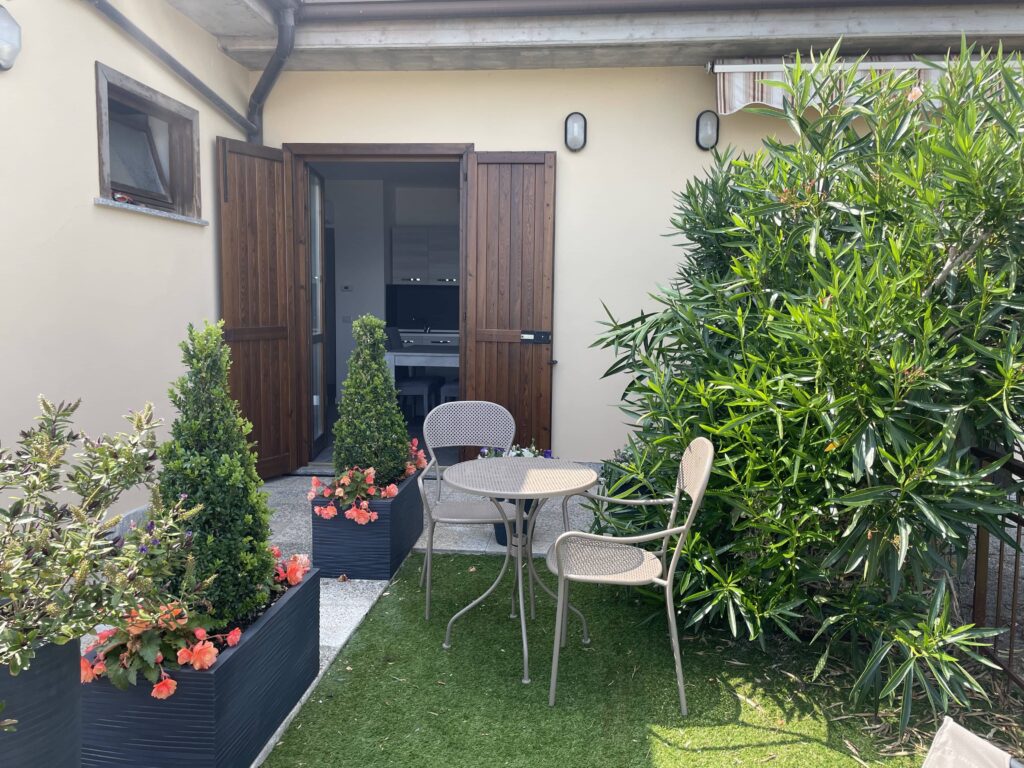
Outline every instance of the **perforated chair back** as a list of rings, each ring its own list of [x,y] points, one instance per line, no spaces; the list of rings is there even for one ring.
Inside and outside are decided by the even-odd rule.
[[[710,477],[714,459],[714,446],[706,437],[698,437],[690,442],[684,452],[679,465],[674,502],[669,521],[669,529],[675,528],[681,494],[685,493],[690,499],[690,509],[679,536],[667,573],[666,578],[671,582],[678,563],[681,550],[697,513],[701,506]],[[668,545],[667,539],[664,546]]]
[[[508,451],[514,439],[516,428],[514,419],[509,411],[502,406],[493,402],[464,400],[444,403],[431,410],[425,419],[423,428],[425,444],[432,460],[436,455],[436,449],[450,447],[486,447]]]

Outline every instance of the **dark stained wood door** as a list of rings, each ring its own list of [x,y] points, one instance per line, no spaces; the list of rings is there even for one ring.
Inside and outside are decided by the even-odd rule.
[[[217,142],[219,178],[220,276],[221,314],[224,321],[224,336],[232,351],[230,390],[254,428],[250,436],[258,453],[258,472],[265,479],[289,472],[300,465],[293,416],[294,387],[292,372],[296,370],[296,339],[292,296],[294,271],[290,262],[290,217],[287,205],[284,155],[283,151],[218,137]]]
[[[539,449],[551,448],[552,350],[555,154],[551,152],[470,152],[466,162],[465,260],[462,277],[464,318],[461,342],[461,398],[487,400],[502,404],[513,414],[517,427],[516,442],[524,446],[534,441]]]

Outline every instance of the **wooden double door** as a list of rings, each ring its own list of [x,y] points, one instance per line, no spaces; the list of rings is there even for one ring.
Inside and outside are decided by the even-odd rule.
[[[476,152],[468,145],[287,145],[281,150],[218,138],[220,253],[220,298],[225,337],[232,350],[231,389],[253,427],[261,476],[267,478],[293,471],[312,459],[314,412],[311,375],[315,325],[310,226],[310,161],[429,160],[460,162],[462,168],[460,239],[460,380],[461,398],[496,401],[508,408],[517,421],[517,442],[551,448],[552,352],[555,155],[551,152]]]

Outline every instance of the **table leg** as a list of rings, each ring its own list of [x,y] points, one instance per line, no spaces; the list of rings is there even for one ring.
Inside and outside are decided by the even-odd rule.
[[[484,601],[497,587],[507,570],[510,560],[510,553],[506,550],[506,555],[498,575],[495,580],[491,585],[484,593],[454,615],[449,621],[446,630],[445,639],[442,646],[446,651],[451,648],[451,635],[453,626],[456,621],[472,609]]]
[[[516,574],[523,652],[523,676],[522,683],[530,684],[528,650],[528,643],[525,604],[523,584],[523,549],[529,542],[528,536],[524,536],[523,524],[525,500],[517,498],[516,503]]]

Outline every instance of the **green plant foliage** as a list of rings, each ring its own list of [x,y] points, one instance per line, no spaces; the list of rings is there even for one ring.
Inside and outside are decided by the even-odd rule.
[[[207,325],[200,331],[189,325],[187,340],[181,344],[186,372],[170,389],[169,398],[179,413],[171,431],[171,439],[158,448],[161,461],[160,492],[168,505],[181,498],[202,508],[191,521],[196,581],[205,582],[212,578],[202,595],[215,628],[250,618],[269,602],[275,561],[268,549],[270,513],[256,468],[256,454],[247,439],[252,427],[228,391],[230,352],[224,342],[220,325]]]
[[[397,393],[385,359],[385,323],[372,315],[364,315],[353,322],[353,334],[356,344],[348,362],[348,373],[342,388],[339,416],[334,428],[334,469],[339,477],[350,468],[375,468],[377,484],[383,486],[400,480],[405,474],[406,464],[409,459],[409,441],[406,423],[397,403]]]
[[[905,727],[915,692],[941,710],[982,689],[962,664],[992,632],[956,621],[950,592],[976,526],[1004,538],[1001,517],[1015,507],[991,478],[995,467],[979,468],[968,449],[979,444],[1006,454],[1023,437],[1020,416],[1024,395],[1024,341],[1021,263],[1024,252],[1024,87],[1020,58],[968,50],[942,64],[940,82],[920,88],[913,73],[860,74],[839,66],[834,50],[809,67],[799,59],[786,76],[784,109],[779,134],[754,155],[721,156],[704,179],[692,181],[679,197],[675,225],[691,241],[676,284],[655,294],[656,311],[626,320],[612,319],[598,343],[617,356],[608,373],[628,375],[623,405],[639,424],[631,445],[612,473],[613,491],[623,495],[671,489],[677,458],[688,440],[703,433],[717,444],[716,472],[688,547],[678,589],[692,625],[720,623],[756,639],[772,628],[814,643],[823,669],[831,655],[841,654],[863,671],[852,694],[859,701],[901,700]],[[656,514],[625,515],[613,510],[604,524],[625,533],[663,522]]]
[[[8,507],[0,509],[0,663],[16,674],[28,667],[36,649],[44,645],[74,642],[101,623],[119,623],[131,608],[167,601],[166,578],[169,562],[187,558],[188,539],[179,524],[187,516],[179,502],[157,509],[144,529],[134,529],[126,538],[113,535],[122,517],[109,514],[125,491],[150,484],[154,478],[155,428],[151,406],[128,416],[131,431],[92,439],[73,430],[72,418],[80,403],[56,404],[40,397],[41,413],[34,427],[22,433],[16,449],[0,451],[0,494],[13,497]]]

